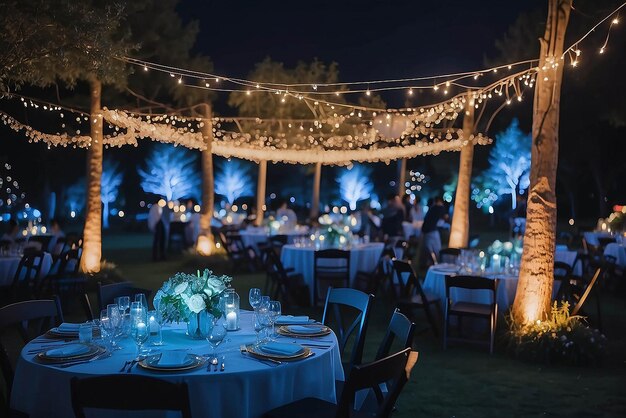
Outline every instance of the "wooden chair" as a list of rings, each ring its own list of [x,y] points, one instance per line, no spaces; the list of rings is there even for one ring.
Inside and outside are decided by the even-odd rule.
[[[49,246],[51,241],[53,237],[50,235],[34,235],[29,238],[28,242],[31,243],[35,243],[35,242],[40,244],[40,249],[43,251],[49,251]]]
[[[0,335],[4,334],[10,329],[16,330],[25,344],[37,336],[42,334],[52,327],[58,325],[63,322],[63,315],[59,299],[56,297],[51,300],[31,300],[14,303],[0,308]],[[7,389],[7,399],[10,399],[10,393],[14,376],[14,371],[10,357],[1,339],[0,341],[0,367]]]
[[[41,279],[41,270],[45,254],[44,251],[31,250],[25,251],[19,263],[11,285],[10,293],[12,298],[16,300],[33,299],[40,287]]]
[[[263,247],[262,252],[265,261],[266,271],[269,281],[269,286],[266,286],[270,294],[274,300],[281,300],[286,308],[293,305],[304,306],[310,305],[309,298],[309,289],[304,283],[303,275],[295,272],[293,268],[285,268],[277,252],[278,249],[274,247]]]
[[[556,261],[554,264],[554,287],[559,286],[554,298],[556,300],[566,300],[570,292],[569,289],[569,282],[572,276],[572,266],[564,262]]]
[[[412,314],[415,309],[423,309],[429,324],[432,329],[435,336],[437,336],[439,327],[436,322],[432,314],[430,307],[434,305],[441,318],[441,313],[440,298],[432,293],[424,291],[411,265],[407,262],[399,260],[394,260],[393,263],[397,281],[393,283],[398,289],[397,307],[401,310],[408,313],[410,318],[414,316]]]
[[[443,248],[445,249],[441,249],[439,253],[438,260],[441,263],[446,263],[455,264],[457,259],[461,254],[461,249],[457,248]]]
[[[186,383],[173,383],[153,377],[129,374],[114,374],[80,379],[74,376],[70,382],[72,407],[76,418],[85,418],[84,408],[94,409],[127,411],[180,411],[182,418],[192,418],[188,387]]]
[[[444,337],[444,349],[447,349],[448,340],[465,341],[476,341],[460,338],[449,338],[449,334],[450,316],[456,316],[460,322],[462,317],[487,318],[490,322],[490,337],[489,342],[490,354],[492,354],[494,345],[498,306],[496,297],[499,280],[476,276],[469,276],[460,275],[456,276],[446,276],[446,301],[445,314]],[[491,292],[492,299],[492,303],[488,304],[458,301],[454,302],[450,296],[450,289],[457,288],[472,290],[487,290]]]
[[[145,294],[148,301],[150,300],[151,290],[137,287],[131,282],[121,282],[105,285],[98,281],[98,301],[100,310],[106,309],[107,305],[114,303],[114,299],[121,296],[130,296],[132,300],[133,295],[141,293]]]
[[[319,288],[320,282],[328,282],[330,286],[339,284],[339,287],[350,288],[350,252],[345,250],[333,249],[326,249],[320,250],[314,252],[314,265],[313,300],[314,306],[317,306],[319,298]]]
[[[341,418],[367,416],[374,416],[378,418],[390,418],[396,402],[404,386],[410,377],[411,372],[417,360],[418,354],[408,348],[399,352],[367,364],[356,366],[351,370],[338,403],[334,404],[317,398],[305,398],[284,406],[277,408],[266,413],[265,418]],[[374,414],[362,414],[354,410],[355,393],[365,389],[372,389],[377,395],[377,409]],[[389,389],[384,395],[380,388],[384,384]]]
[[[371,307],[374,296],[354,289],[344,288],[329,288],[326,299],[322,321],[324,325],[330,326],[331,322],[335,325],[334,330],[337,335],[340,350],[342,358],[348,344],[349,340],[353,339],[351,352],[347,363],[343,362],[344,369],[347,373],[353,366],[362,362],[364,345]]]
[[[602,278],[604,274],[603,267],[598,267],[591,279],[588,283],[582,283],[577,286],[570,286],[575,304],[574,308],[572,310],[571,315],[575,315],[580,314],[586,317],[589,317],[584,313],[583,308],[588,298],[593,294],[596,302],[597,322],[597,326],[600,331],[602,331],[602,316],[600,296],[598,289],[598,283]]]
[[[355,288],[365,292],[377,295],[381,288],[386,288],[389,292],[393,293],[392,285],[393,279],[393,260],[396,256],[392,248],[385,248],[381,254],[381,256],[374,270],[370,272],[362,271],[357,271],[354,281]]]
[[[378,349],[375,359],[379,360],[390,355],[392,345],[396,342],[400,344],[403,349],[410,348],[412,347],[415,330],[416,325],[396,308],[393,314],[385,335]]]
[[[246,247],[239,233],[230,232],[232,233],[225,233],[224,231],[220,231],[219,236],[228,257],[232,263],[232,267],[233,273],[236,273],[240,267],[245,267],[252,272],[256,271],[258,260],[257,254],[251,246]]]

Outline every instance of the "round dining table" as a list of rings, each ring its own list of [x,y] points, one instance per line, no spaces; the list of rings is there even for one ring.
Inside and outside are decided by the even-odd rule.
[[[605,248],[604,253],[605,256],[611,256],[615,258],[617,265],[623,268],[626,267],[626,244],[612,243],[608,243]]]
[[[282,247],[281,256],[281,262],[285,268],[293,268],[294,272],[302,274],[305,283],[309,288],[311,303],[313,303],[315,250],[317,249],[313,246],[306,246],[286,245]],[[354,245],[348,250],[350,253],[350,280],[352,285],[358,271],[362,271],[370,273],[374,271],[384,248],[384,243],[370,243]]]
[[[345,380],[336,336],[332,333],[324,337],[297,339],[298,343],[316,345],[309,347],[315,354],[304,359],[288,362],[283,361],[280,365],[259,361],[248,354],[241,354],[240,346],[255,342],[252,311],[241,311],[240,331],[228,332],[225,342],[218,346],[215,354],[225,366],[223,371],[207,371],[206,365],[184,372],[147,370],[138,365],[131,369],[131,373],[150,376],[173,382],[184,382],[188,384],[192,414],[195,418],[260,417],[269,410],[306,397],[315,397],[336,403],[335,380]],[[121,373],[122,366],[137,355],[135,343],[129,337],[120,341],[121,350],[113,350],[111,356],[64,368],[38,362],[32,352],[53,340],[39,337],[25,346],[18,361],[12,390],[11,407],[27,414],[31,418],[65,418],[74,416],[71,408],[70,380],[74,377],[83,378],[91,376]],[[155,353],[171,350],[184,350],[191,354],[201,355],[214,354],[206,340],[194,340],[187,336],[185,324],[172,324],[163,326],[163,346],[147,346]],[[132,416],[159,417],[179,416],[172,413],[151,412],[143,414],[132,413]],[[102,417],[111,416],[110,411],[96,410],[87,416]],[[277,342],[293,342],[295,338],[278,336]],[[125,413],[116,413],[115,417],[124,417]]]

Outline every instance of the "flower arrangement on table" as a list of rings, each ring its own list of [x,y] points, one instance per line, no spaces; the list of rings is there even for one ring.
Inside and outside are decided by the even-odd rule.
[[[487,252],[492,255],[497,254],[503,257],[510,257],[515,254],[519,256],[522,254],[523,248],[523,239],[519,238],[513,241],[509,241],[501,242],[500,240],[496,240],[487,248]]]
[[[606,353],[607,339],[598,329],[594,329],[586,325],[583,317],[570,314],[568,302],[564,302],[559,306],[555,300],[547,320],[535,322],[531,324],[522,326],[515,326],[513,321],[510,330],[509,350],[517,357],[527,360],[550,363],[563,363],[573,365],[599,364]]]
[[[321,227],[320,234],[325,237],[324,241],[330,246],[341,246],[349,244],[352,239],[352,232],[349,225],[349,221],[347,217],[342,217],[338,220],[333,220],[330,215],[326,214],[319,217],[318,221]]]
[[[167,280],[158,291],[154,299],[154,304],[159,311],[164,322],[189,322],[192,318],[192,314],[198,314],[205,312],[219,318],[222,313],[220,309],[220,297],[230,285],[232,277],[224,275],[220,276],[214,275],[211,270],[205,269],[201,275],[199,269],[196,275],[179,272]]]

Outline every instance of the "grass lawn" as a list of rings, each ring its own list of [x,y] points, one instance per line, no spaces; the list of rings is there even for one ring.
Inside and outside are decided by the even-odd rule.
[[[399,399],[396,417],[562,417],[626,417],[626,316],[624,310],[626,294],[602,294],[604,331],[609,341],[609,354],[601,367],[580,367],[550,366],[526,363],[512,358],[506,354],[502,343],[491,357],[482,347],[459,346],[443,351],[440,341],[429,332],[417,335],[414,348],[421,353],[409,383]],[[156,290],[169,276],[178,271],[194,271],[198,268],[211,268],[217,273],[230,273],[230,265],[223,257],[217,256],[204,259],[190,255],[171,256],[167,261],[152,263],[150,255],[151,236],[145,234],[110,235],[104,237],[104,259],[116,264],[121,276],[142,286]],[[394,307],[393,302],[379,297],[376,301],[366,341],[366,360],[373,358]],[[237,274],[234,278],[234,285],[244,301],[250,287],[263,287],[264,274]],[[320,318],[321,310],[310,309],[304,313]],[[421,314],[417,319],[419,329],[426,322]],[[505,329],[505,322],[499,321],[500,330]]]

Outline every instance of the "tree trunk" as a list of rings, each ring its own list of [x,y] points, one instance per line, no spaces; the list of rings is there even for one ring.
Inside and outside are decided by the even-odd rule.
[[[314,174],[313,185],[312,200],[311,205],[310,218],[315,221],[319,215],[320,194],[321,174],[322,165],[319,161],[315,166],[315,170]]]
[[[404,158],[399,161],[399,165],[398,186],[398,193],[400,197],[404,196],[406,188],[405,182],[406,182],[407,159],[405,158]]]
[[[256,214],[255,225],[259,226],[262,224],[264,216],[265,197],[266,189],[267,161],[265,160],[260,160],[259,163],[259,168],[257,185],[256,206]]]
[[[541,46],[540,61],[534,100],[530,184],[528,196],[526,229],[518,285],[512,313],[515,325],[522,325],[545,319],[549,309],[552,295],[556,225],[556,196],[555,192],[558,155],[558,140],[560,96],[563,66],[563,62],[560,58],[563,52],[564,39],[573,0],[550,0],[548,16],[544,37],[540,40]]]
[[[101,232],[102,213],[101,198],[101,181],[103,158],[103,118],[101,112],[101,94],[102,86],[100,81],[95,76],[90,79],[91,112],[90,117],[90,131],[91,141],[87,153],[86,209],[85,222],[83,233],[83,250],[80,264],[81,270],[85,273],[92,274],[100,271],[100,266],[102,249]]]
[[[470,193],[474,146],[471,140],[474,133],[474,99],[468,95],[467,102],[467,107],[463,121],[463,139],[468,142],[462,146],[460,153],[460,158],[458,180],[455,195],[453,216],[448,246],[452,248],[464,248],[468,246],[469,236],[469,215]]]
[[[213,165],[212,144],[213,138],[211,105],[207,104],[201,105],[203,116],[203,124],[201,128],[202,135],[206,145],[206,149],[202,151],[201,157],[202,177],[202,203],[200,215],[200,230],[196,245],[196,250],[198,254],[208,256],[214,251],[214,238],[211,231],[211,224],[214,208],[214,184]]]

